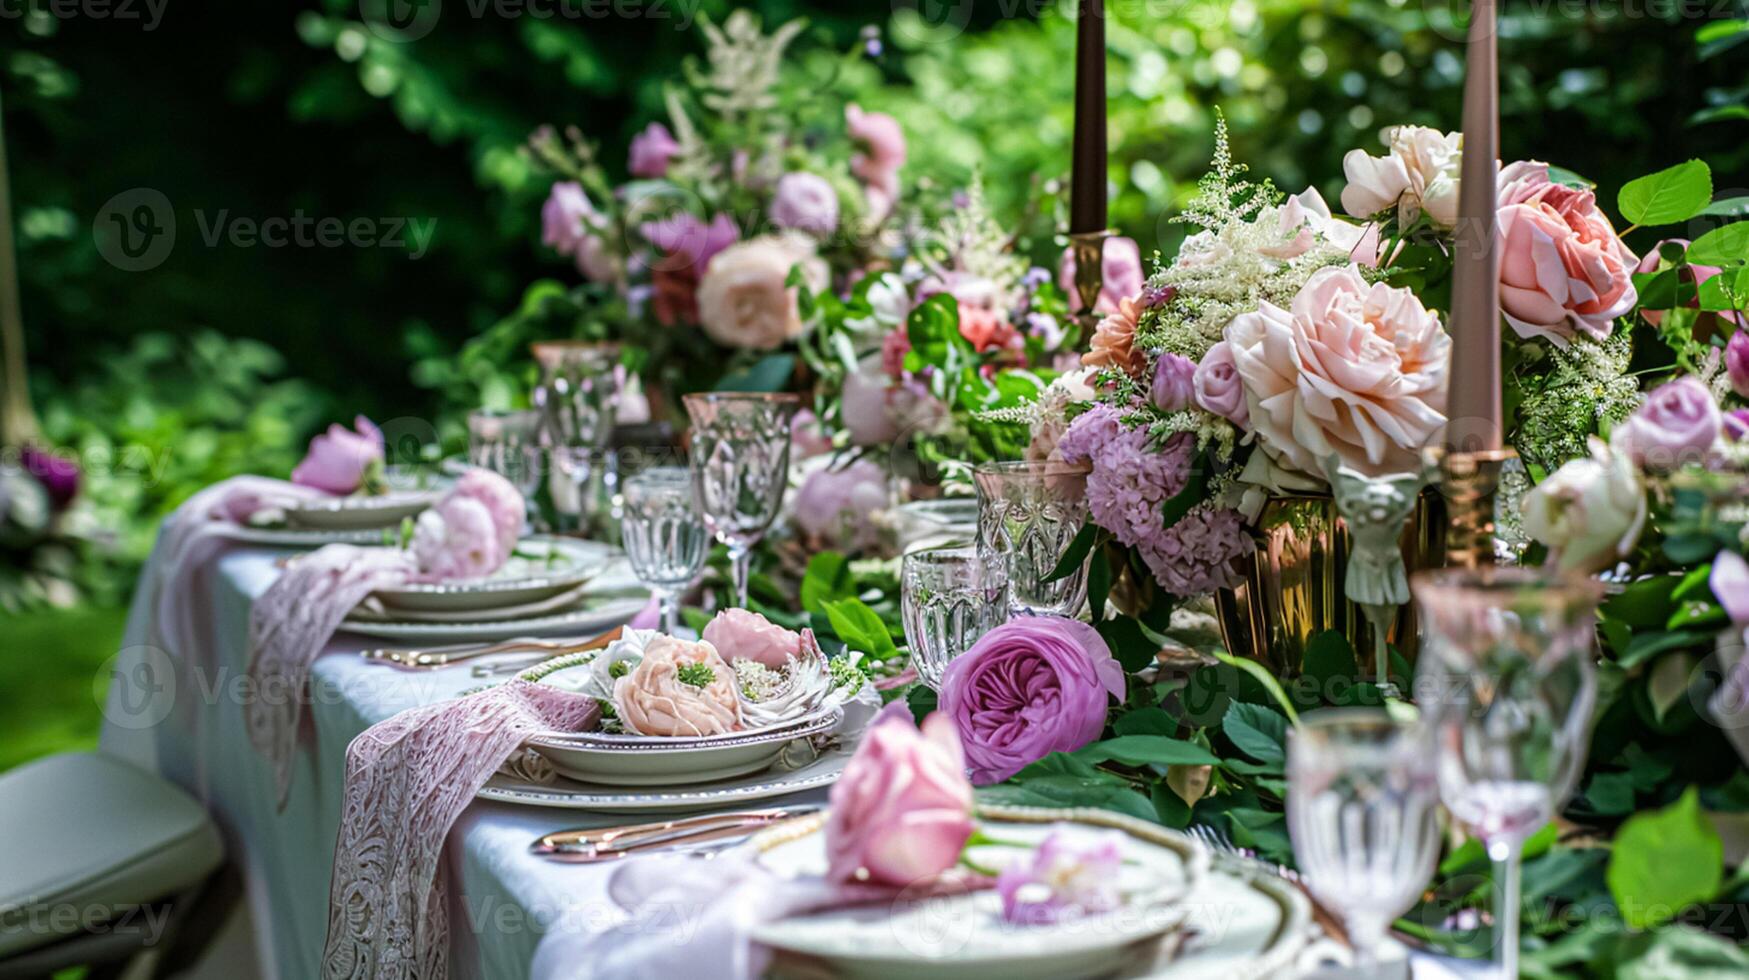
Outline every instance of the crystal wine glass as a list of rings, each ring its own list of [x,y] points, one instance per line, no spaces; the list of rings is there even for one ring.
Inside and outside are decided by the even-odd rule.
[[[699,513],[691,472],[683,467],[653,467],[629,479],[623,489],[624,511],[621,523],[622,544],[634,574],[656,594],[661,605],[663,632],[672,635],[677,629],[677,598],[699,573],[705,561],[709,537]]]
[[[1007,567],[999,557],[984,553],[972,545],[923,549],[906,553],[901,562],[901,616],[912,662],[926,686],[938,689],[949,662],[970,648],[981,636],[1007,620]]]
[[[788,479],[791,422],[800,405],[799,396],[792,394],[715,392],[687,395],[683,399],[692,422],[690,449],[691,469],[705,525],[729,549],[737,604],[744,609],[747,603],[751,553],[779,512]]]
[[[556,512],[563,518],[589,528],[598,515],[603,495],[611,496],[615,488],[606,485],[614,470],[606,463],[625,377],[618,345],[575,341],[542,341],[530,346],[543,375],[532,399],[541,414],[541,441],[548,447],[552,468],[551,488]]]
[[[1554,817],[1574,787],[1584,761],[1596,698],[1595,613],[1602,586],[1590,579],[1555,576],[1547,570],[1486,566],[1426,573],[1415,577],[1414,590],[1425,635],[1416,680],[1416,697],[1435,740],[1441,795],[1450,812],[1480,838],[1495,866],[1497,960],[1505,977],[1517,976],[1521,854],[1526,838]]]
[[[1360,970],[1371,968],[1391,922],[1412,906],[1432,875],[1441,844],[1436,814],[1439,801],[1437,774],[1425,727],[1395,720],[1386,711],[1375,709],[1333,709],[1311,713],[1289,734],[1287,762],[1287,818],[1297,860],[1311,890],[1342,915]]]
[[[469,437],[468,460],[471,465],[491,470],[505,477],[532,505],[534,496],[538,490],[542,473],[542,454],[538,441],[542,416],[538,411],[481,409],[470,413],[467,420]]]
[[[1010,611],[1016,614],[1038,614],[1074,617],[1086,598],[1086,563],[1058,579],[1050,578],[1086,520],[1088,510],[1085,499],[1087,467],[1058,462],[1020,462],[981,463],[973,472],[979,499],[978,547],[987,554],[1001,555],[1007,564]]]

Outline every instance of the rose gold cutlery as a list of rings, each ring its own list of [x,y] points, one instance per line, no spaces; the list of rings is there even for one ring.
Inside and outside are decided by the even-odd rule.
[[[550,859],[570,863],[593,863],[612,860],[646,851],[663,850],[748,836],[765,826],[819,810],[818,806],[793,807],[721,813],[618,827],[560,831],[537,838],[530,847],[532,852]]]
[[[416,649],[366,649],[359,655],[367,661],[387,664],[408,669],[435,669],[485,657],[521,653],[551,656],[584,652],[604,648],[621,637],[624,627],[617,627],[595,637],[586,639],[541,639],[530,637],[516,638],[490,644],[463,644]]]

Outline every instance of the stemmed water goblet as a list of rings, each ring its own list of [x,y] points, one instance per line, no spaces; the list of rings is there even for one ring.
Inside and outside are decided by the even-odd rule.
[[[530,514],[536,513],[533,505],[543,471],[540,443],[541,412],[529,410],[479,409],[469,414],[467,421],[469,438],[468,459],[470,465],[490,470],[504,476],[530,504]]]
[[[978,548],[986,554],[1000,556],[1007,564],[1010,611],[1015,614],[1038,614],[1074,617],[1086,598],[1086,562],[1057,578],[1051,577],[1085,522],[1088,510],[1085,498],[1087,468],[1058,461],[985,462],[973,470],[978,493]]]
[[[532,344],[532,352],[543,373],[532,400],[541,415],[541,439],[550,460],[554,509],[560,518],[589,528],[598,513],[602,499],[615,492],[609,449],[625,378],[618,345],[576,341],[545,341]]]
[[[1447,808],[1481,840],[1494,864],[1498,904],[1495,910],[1496,957],[1503,976],[1517,977],[1520,904],[1520,860],[1525,840],[1556,815],[1574,787],[1584,761],[1596,698],[1595,614],[1602,587],[1591,579],[1556,576],[1545,570],[1488,566],[1424,573],[1413,580],[1424,636],[1416,680],[1416,698],[1434,738],[1441,795]]]
[[[777,516],[788,481],[791,422],[801,403],[795,394],[714,392],[688,395],[683,398],[691,420],[690,463],[703,520],[716,539],[729,549],[737,605],[746,608],[752,550]]]
[[[1425,727],[1400,721],[1379,709],[1332,709],[1308,714],[1289,735],[1287,749],[1287,819],[1297,861],[1311,891],[1341,915],[1360,970],[1372,968],[1391,922],[1411,907],[1433,873],[1441,842],[1436,816],[1439,799],[1437,774]]]
[[[901,617],[912,661],[925,685],[938,690],[949,662],[970,648],[982,635],[1006,621],[1008,615],[1006,563],[999,557],[972,546],[950,546],[911,551],[901,561]]]
[[[710,539],[699,513],[691,471],[681,467],[654,467],[628,479],[623,490],[624,510],[620,526],[622,544],[633,572],[658,598],[662,612],[663,632],[671,635],[676,631],[678,598],[703,567]]]

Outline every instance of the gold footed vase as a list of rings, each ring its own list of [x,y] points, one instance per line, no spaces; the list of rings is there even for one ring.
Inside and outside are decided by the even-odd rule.
[[[1346,599],[1344,584],[1351,541],[1333,498],[1324,494],[1271,498],[1257,520],[1260,538],[1256,552],[1240,561],[1244,580],[1233,589],[1217,591],[1215,599],[1223,641],[1232,654],[1261,662],[1279,677],[1294,677],[1302,673],[1306,651],[1314,636],[1334,629],[1351,643],[1363,679],[1375,676],[1373,629],[1360,607]],[[1400,539],[1409,574],[1443,565],[1446,522],[1444,500],[1436,491],[1424,490]],[[1403,604],[1385,639],[1412,664],[1418,649],[1418,634],[1412,602]]]

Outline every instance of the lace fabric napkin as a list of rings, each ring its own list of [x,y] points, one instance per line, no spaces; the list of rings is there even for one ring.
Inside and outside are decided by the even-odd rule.
[[[252,745],[269,760],[274,769],[277,804],[283,810],[288,794],[305,689],[312,664],[353,608],[376,590],[406,583],[417,575],[416,563],[408,553],[395,549],[332,544],[295,559],[250,609],[249,633],[251,657],[248,670],[253,696],[244,706],[246,728]]]
[[[332,870],[328,933],[322,960],[323,977],[387,980],[438,980],[447,975],[448,925],[443,845],[451,826],[494,772],[517,752],[531,735],[547,731],[582,731],[593,727],[600,715],[594,698],[514,679],[506,684],[459,699],[405,711],[362,732],[348,747],[341,821]]]

